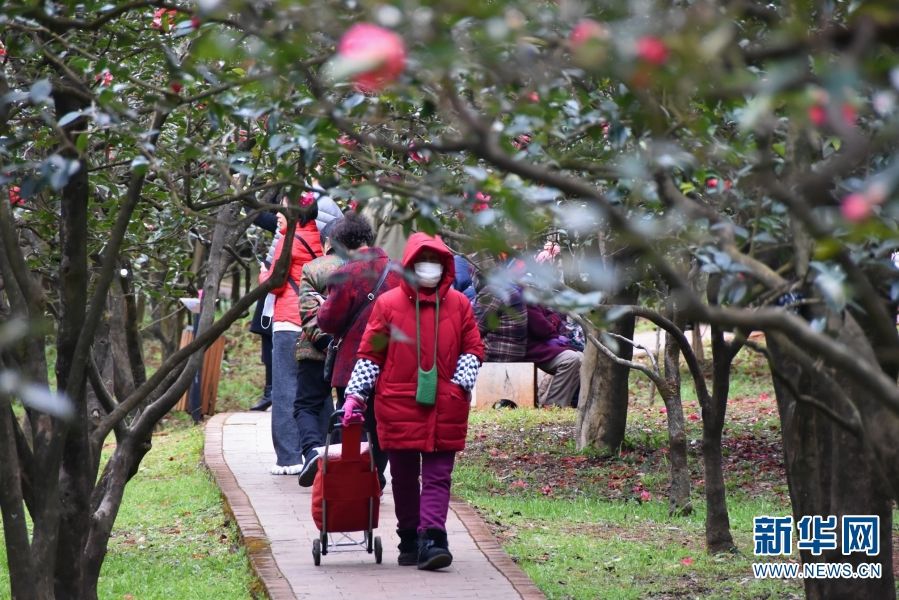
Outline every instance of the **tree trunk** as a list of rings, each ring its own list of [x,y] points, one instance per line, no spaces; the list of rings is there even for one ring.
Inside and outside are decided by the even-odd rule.
[[[861,598],[868,600],[896,599],[892,560],[892,500],[896,498],[897,454],[895,440],[899,435],[899,419],[862,388],[836,373],[829,377],[815,366],[814,357],[800,358],[802,351],[781,335],[766,332],[773,368],[782,375],[773,381],[782,425],[785,462],[794,518],[797,522],[805,515],[837,516],[837,550],[826,550],[818,558],[805,550],[800,551],[802,562],[846,562],[856,565],[863,562],[880,563],[883,575],[877,579],[805,579],[806,597],[810,600]],[[855,552],[844,556],[839,528],[845,515],[877,515],[880,519],[880,551],[877,557]],[[844,315],[843,322],[835,328],[839,340],[856,353],[876,363],[874,354],[860,327],[852,317]],[[853,423],[853,410],[842,400],[847,397],[857,406],[861,421],[861,433],[849,431],[820,409],[795,397],[795,390],[829,408],[846,421]]]
[[[629,398],[628,383],[630,368],[616,364],[604,356],[591,344],[587,344],[584,353],[576,429],[578,449],[593,447],[608,453],[617,453],[624,440]],[[610,325],[609,330],[629,339],[633,338],[636,318],[629,314]],[[635,304],[638,298],[637,290],[629,287],[610,300],[610,304]],[[633,354],[633,346],[620,342],[618,356],[631,361]]]
[[[692,513],[692,505],[690,501],[691,482],[687,458],[687,449],[684,417],[681,398],[681,379],[679,369],[680,348],[673,336],[666,332],[665,337],[665,355],[664,368],[666,381],[664,389],[659,390],[665,402],[669,440],[670,490],[669,495],[669,515],[688,515]],[[681,326],[676,320],[675,325]]]
[[[736,352],[733,346],[725,342],[721,327],[711,326],[713,379],[711,399],[708,407],[704,407],[702,416],[703,430],[703,452],[705,491],[707,510],[705,528],[707,550],[711,553],[731,552],[736,550],[730,528],[723,469],[722,446],[722,437],[729,391],[731,365]]]
[[[72,558],[79,556],[87,535],[89,520],[88,499],[94,482],[84,465],[91,464],[91,451],[88,441],[89,426],[85,407],[86,395],[84,378],[70,399],[75,407],[74,418],[64,435],[64,444],[59,471],[51,476],[58,477],[59,495],[59,525],[56,531],[55,561],[41,564],[41,570],[54,574],[54,586],[57,599],[83,598],[84,580],[80,561]],[[61,315],[57,343],[56,377],[58,389],[65,390],[70,387],[69,379],[79,375],[71,369],[76,357],[76,348],[86,321],[88,287],[88,205],[89,197],[87,165],[84,161],[62,190],[60,224],[61,257],[60,272],[61,285],[60,294]],[[54,97],[57,118],[85,107],[84,101],[79,97],[59,91]],[[78,119],[68,129],[68,134],[83,127],[84,119]],[[71,150],[63,148],[60,153],[68,159],[78,158]],[[35,523],[45,520],[36,516]]]

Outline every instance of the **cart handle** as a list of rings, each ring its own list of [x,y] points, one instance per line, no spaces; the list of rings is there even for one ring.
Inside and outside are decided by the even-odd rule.
[[[329,418],[328,433],[332,433],[334,430],[343,429],[342,420],[345,413],[344,409],[341,408],[334,411]],[[357,408],[353,412],[354,414],[365,415],[362,410]],[[369,431],[364,421],[358,424],[362,425],[364,431]]]

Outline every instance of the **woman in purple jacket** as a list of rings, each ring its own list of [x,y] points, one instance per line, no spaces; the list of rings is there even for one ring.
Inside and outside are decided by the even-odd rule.
[[[533,305],[527,305],[528,342],[524,360],[536,363],[537,367],[553,376],[552,380],[543,403],[544,406],[570,407],[576,404],[576,395],[580,382],[580,370],[583,354],[571,348],[571,340],[565,335],[564,318],[557,313],[545,307]]]

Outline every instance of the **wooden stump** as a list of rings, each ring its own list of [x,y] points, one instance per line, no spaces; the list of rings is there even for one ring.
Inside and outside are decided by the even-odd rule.
[[[201,415],[214,415],[217,399],[217,391],[221,373],[221,363],[224,350],[225,338],[221,336],[205,349],[201,375],[201,388],[200,392],[201,404]],[[182,332],[179,348],[183,348],[193,340],[193,333],[191,328],[185,328]],[[175,406],[175,410],[189,411],[189,399],[190,387]]]

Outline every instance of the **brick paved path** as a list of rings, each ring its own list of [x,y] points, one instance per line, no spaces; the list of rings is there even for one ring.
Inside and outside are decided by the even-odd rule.
[[[450,599],[488,598],[492,600],[515,599],[539,599],[544,597],[528,578],[502,550],[476,512],[460,501],[453,501],[447,525],[454,561],[450,568],[436,572],[418,571],[415,567],[398,567],[392,493],[389,484],[382,499],[380,525],[374,532],[381,537],[384,549],[382,565],[375,564],[374,555],[364,551],[330,552],[321,558],[321,567],[314,566],[311,550],[312,540],[319,535],[310,515],[311,488],[299,488],[296,476],[274,476],[267,473],[275,458],[270,435],[270,412],[218,414],[207,423],[205,457],[237,521],[254,567],[272,599],[315,598],[325,600],[380,598],[395,600],[419,598]]]

